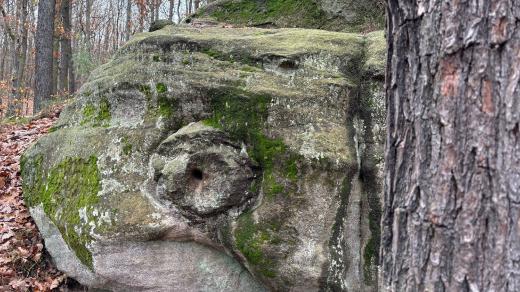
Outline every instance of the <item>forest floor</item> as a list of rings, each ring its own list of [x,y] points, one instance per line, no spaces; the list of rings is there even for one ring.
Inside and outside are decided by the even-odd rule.
[[[20,171],[20,156],[30,145],[40,137],[46,134],[57,119],[62,108],[57,107],[50,110],[45,114],[24,124],[0,124],[0,291],[50,291],[59,287],[66,280],[66,276],[56,269],[45,252],[42,238],[24,203],[21,186]]]

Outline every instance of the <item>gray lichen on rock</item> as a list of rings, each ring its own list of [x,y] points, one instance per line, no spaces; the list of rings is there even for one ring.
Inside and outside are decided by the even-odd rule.
[[[106,64],[97,68],[78,94],[78,99],[63,112],[54,132],[41,139],[24,154],[22,170],[26,200],[41,224],[51,227],[42,230],[43,236],[55,236],[58,230],[62,237],[49,250],[62,269],[93,287],[116,290],[193,291],[227,291],[239,285],[246,291],[307,291],[347,289],[342,279],[356,279],[349,287],[375,290],[379,210],[377,166],[380,150],[377,126],[381,87],[383,32],[365,35],[307,29],[224,28],[212,26],[201,29],[186,24],[137,35]],[[78,261],[58,256],[60,244],[72,251]],[[360,235],[346,234],[355,225]],[[211,280],[195,279],[198,274]]]

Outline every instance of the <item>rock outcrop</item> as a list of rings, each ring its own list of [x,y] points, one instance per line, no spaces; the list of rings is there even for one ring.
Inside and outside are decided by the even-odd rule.
[[[218,0],[204,7],[187,20],[196,19],[213,20],[245,26],[276,28],[307,28],[349,32],[372,31],[376,29],[383,29],[385,25],[385,2],[381,0],[367,0],[363,1],[351,0]]]
[[[46,247],[59,268],[85,285],[116,291],[267,291],[370,291],[376,287],[380,211],[378,165],[381,161],[382,105],[382,85],[385,43],[382,31],[363,35],[307,29],[224,28],[220,25],[212,26],[192,20],[190,25],[168,26],[154,32],[137,35],[106,64],[96,69],[73,103],[66,108],[53,132],[36,143],[22,157],[22,171],[25,199],[45,239]]]

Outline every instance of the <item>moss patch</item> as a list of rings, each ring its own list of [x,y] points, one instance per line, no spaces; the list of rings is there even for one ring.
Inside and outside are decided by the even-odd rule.
[[[156,86],[157,92],[160,94],[166,93],[167,91],[167,86],[163,83],[158,83]]]
[[[129,141],[127,137],[124,137],[122,140],[122,150],[123,154],[127,156],[131,154],[132,152],[133,146]]]
[[[295,185],[299,174],[298,163],[300,156],[291,152],[281,139],[270,138],[264,132],[268,115],[268,111],[271,101],[271,97],[266,95],[260,95],[234,88],[226,88],[211,93],[212,99],[213,116],[203,122],[207,125],[222,129],[228,133],[236,140],[245,142],[248,146],[248,155],[259,164],[263,171],[263,180],[259,183],[254,183],[251,188],[256,192],[260,186],[268,201],[289,199],[296,189]],[[238,249],[247,259],[249,264],[261,275],[268,278],[276,277],[276,257],[272,258],[268,256],[273,246],[281,244],[280,229],[282,224],[270,222],[273,220],[264,220],[258,223],[254,223],[251,213],[245,213],[239,219],[234,234],[235,239]]]
[[[110,104],[106,98],[102,98],[100,102],[98,107],[96,108],[93,103],[87,103],[83,108],[82,115],[83,113],[83,118],[80,124],[85,125],[90,124],[95,127],[102,126],[108,126],[111,119]]]
[[[277,231],[276,226],[263,223],[255,223],[251,213],[244,213],[238,220],[238,226],[235,231],[235,235],[236,245],[241,252],[247,259],[250,264],[255,266],[256,270],[262,275],[268,278],[273,278],[276,276],[274,260],[266,257],[262,249],[266,244],[277,244],[280,240],[273,231]]]
[[[22,159],[22,171],[24,179],[24,199],[28,206],[33,207],[41,204],[46,214],[61,232],[63,238],[75,253],[82,263],[92,269],[92,256],[87,246],[92,240],[90,223],[96,222],[93,214],[95,206],[99,203],[98,193],[101,189],[100,174],[97,165],[97,158],[93,156],[87,159],[77,158],[67,158],[46,172],[42,168],[43,156],[39,156],[28,163],[26,159]]]
[[[147,98],[151,96],[151,90],[150,86],[146,85],[140,85],[139,87],[139,91],[147,97]]]
[[[169,117],[173,116],[174,110],[176,106],[176,101],[169,98],[167,94],[168,90],[166,85],[162,83],[158,83],[156,86],[157,94],[158,110],[158,114],[165,117]]]
[[[386,56],[387,52],[387,45],[384,31],[378,31],[367,34],[366,39],[368,43],[367,48],[367,54],[366,58],[365,69],[369,74],[382,80],[384,80],[385,69],[387,60]]]
[[[245,142],[249,147],[248,152],[249,156],[253,159],[262,167],[263,173],[263,179],[262,188],[267,197],[271,199],[280,194],[288,195],[290,192],[289,187],[287,182],[295,182],[297,178],[297,171],[296,162],[300,157],[289,152],[287,147],[281,139],[274,139],[267,137],[264,133],[264,129],[268,114],[268,108],[271,101],[271,97],[264,95],[255,94],[234,88],[227,88],[212,94],[213,98],[212,102],[213,112],[213,116],[203,122],[207,125],[222,129],[229,133],[234,139]]]

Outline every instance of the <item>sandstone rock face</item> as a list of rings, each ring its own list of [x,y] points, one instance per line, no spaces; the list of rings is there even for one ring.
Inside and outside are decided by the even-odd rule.
[[[286,27],[295,27],[321,29],[350,32],[371,31],[385,28],[385,2],[381,0],[367,0],[363,1],[353,0],[218,0],[201,9],[187,20],[194,18],[209,20],[213,20],[247,26],[279,28]]]
[[[382,82],[385,45],[382,31],[364,35],[304,29],[225,28],[198,24],[195,19],[190,25],[170,26],[134,37],[110,62],[95,70],[74,101],[66,108],[53,132],[41,139],[23,155],[22,166],[25,199],[45,239],[46,246],[59,268],[85,285],[115,291],[371,291],[376,287],[380,208],[378,175],[382,143]]]

